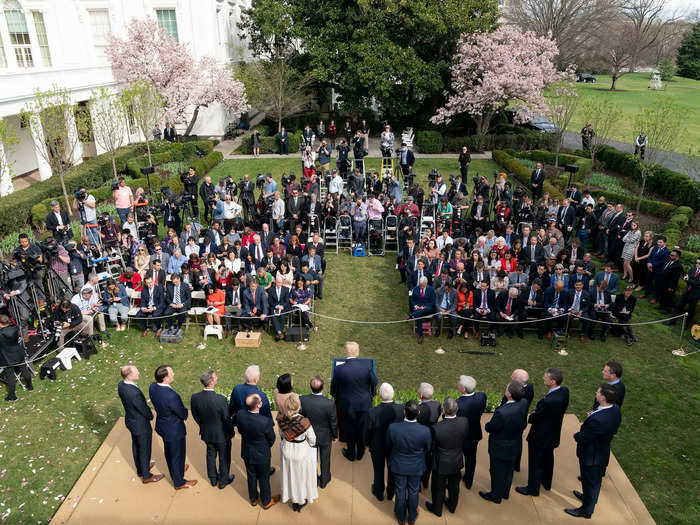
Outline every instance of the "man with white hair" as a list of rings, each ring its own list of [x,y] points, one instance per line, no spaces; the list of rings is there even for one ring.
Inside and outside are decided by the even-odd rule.
[[[520,383],[523,387],[523,399],[525,402],[524,407],[525,413],[525,417],[527,417],[527,413],[530,405],[534,397],[534,386],[529,381],[529,375],[527,371],[523,369],[515,369],[511,375],[511,381]],[[521,455],[519,454],[515,463],[515,471],[520,473],[520,465]],[[506,405],[507,400],[506,396],[504,394],[500,406]]]
[[[423,339],[423,327],[424,317],[427,317],[427,321],[431,322],[430,316],[435,313],[436,303],[436,295],[434,289],[428,285],[428,279],[425,275],[420,278],[417,286],[413,288],[410,294],[410,317],[416,320],[417,342],[422,345]]]
[[[430,383],[422,382],[417,391],[420,397],[419,411],[417,419],[418,423],[422,424],[432,430],[433,425],[438,421],[441,411],[441,406],[439,401],[433,400],[434,392],[434,388]],[[424,472],[421,479],[424,487],[427,488],[429,483],[432,459],[430,450],[426,455],[426,464],[428,467]]]
[[[252,394],[256,394],[260,396],[262,403],[260,414],[267,417],[272,418],[269,401],[266,395],[257,385],[260,379],[260,369],[258,365],[249,365],[245,371],[245,383],[236,385],[232,391],[229,404],[229,413],[234,419],[239,410],[244,410],[246,406],[246,398]]]
[[[374,477],[371,489],[373,495],[380,501],[384,500],[385,480],[384,472],[386,464],[387,473],[386,486],[386,498],[389,500],[393,499],[395,492],[395,483],[393,474],[388,466],[390,452],[386,445],[386,437],[388,428],[392,423],[401,421],[403,417],[403,407],[393,401],[395,391],[390,383],[382,383],[379,389],[380,404],[370,409],[368,417],[367,430],[365,437],[365,444],[369,447],[373,465]]]
[[[482,433],[481,418],[486,407],[487,397],[484,392],[476,392],[477,381],[471,376],[462,375],[459,379],[459,388],[461,395],[456,401],[458,405],[457,416],[467,418],[469,425],[469,429],[467,437],[464,442],[463,449],[465,468],[464,474],[462,479],[467,489],[471,489],[473,482],[478,444],[483,437]]]

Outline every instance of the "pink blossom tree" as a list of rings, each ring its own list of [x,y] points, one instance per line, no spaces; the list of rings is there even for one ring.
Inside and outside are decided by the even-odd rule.
[[[126,38],[120,39],[112,34],[106,52],[110,60],[115,80],[126,83],[144,80],[153,86],[164,102],[164,118],[166,122],[187,122],[190,109],[192,112],[185,135],[190,133],[198,117],[199,109],[215,102],[221,103],[237,118],[249,109],[244,86],[241,82],[234,80],[231,71],[217,65],[214,59],[205,56],[198,64],[187,46],[178,42],[152,19],[148,18],[144,20],[134,19],[128,24]]]
[[[547,107],[543,93],[547,85],[559,81],[561,77],[553,62],[559,51],[554,41],[546,37],[539,37],[531,32],[523,32],[512,26],[504,26],[491,33],[464,34],[460,39],[452,68],[451,94],[446,103],[430,121],[437,124],[449,122],[454,115],[467,113],[476,120],[478,134],[487,132],[494,114],[512,102],[517,108],[516,119],[521,122],[528,120],[534,115],[545,113]]]

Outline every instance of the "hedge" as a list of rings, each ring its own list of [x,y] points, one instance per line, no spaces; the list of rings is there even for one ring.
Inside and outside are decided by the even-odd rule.
[[[498,150],[493,150],[492,155],[492,160],[505,169],[508,174],[512,174],[525,188],[530,189],[530,181],[531,173],[529,169],[524,166],[515,158],[506,151]],[[543,192],[549,192],[551,197],[561,199],[565,198],[565,194],[563,193],[549,181],[545,180],[543,187]]]
[[[583,182],[592,169],[592,163],[590,158],[580,156],[563,154],[559,154],[559,168],[569,164],[578,166],[579,170],[573,179],[577,182]],[[554,166],[556,156],[553,152],[541,150],[535,150],[519,153],[516,157],[524,158]],[[567,179],[568,182],[568,174]]]
[[[515,134],[477,134],[469,136],[455,137],[443,137],[443,152],[456,153],[461,152],[462,146],[466,145],[472,152],[488,151],[510,149],[521,151],[525,150],[546,149],[551,147],[553,142],[553,137],[549,134],[545,133],[541,133],[523,129],[521,133]]]
[[[262,153],[269,153],[267,152],[279,153],[279,138],[277,133],[273,136],[260,136],[260,140],[261,144],[260,148]],[[253,153],[252,140],[252,134],[248,132],[245,136],[241,144],[234,150],[233,154],[242,154],[249,155]],[[289,147],[288,150],[291,154],[297,152],[302,139],[301,131],[288,134]]]
[[[437,131],[428,130],[424,131],[417,131],[415,134],[415,144],[418,152],[430,154],[442,153],[443,149],[443,136]]]
[[[178,162],[190,158],[196,157],[198,150],[204,151],[207,154],[212,153],[214,146],[213,141],[209,140],[193,140],[193,141],[182,143],[172,143],[166,142],[165,144],[159,143],[158,149],[154,152],[152,147],[152,153],[151,157],[153,165],[155,166],[169,162]],[[148,154],[130,159],[126,164],[126,170],[130,177],[138,178],[142,176],[141,169],[149,165]]]

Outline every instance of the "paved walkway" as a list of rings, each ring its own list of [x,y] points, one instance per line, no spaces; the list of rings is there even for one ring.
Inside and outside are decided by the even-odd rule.
[[[700,164],[697,158],[692,166],[687,155],[674,152],[663,151],[659,154],[658,163],[663,166],[674,171],[684,173],[694,179],[700,181],[700,172],[697,171]],[[580,134],[567,131],[564,133],[563,147],[571,150],[578,149],[582,147]],[[634,146],[631,144],[610,140],[606,143],[619,150],[634,154]]]

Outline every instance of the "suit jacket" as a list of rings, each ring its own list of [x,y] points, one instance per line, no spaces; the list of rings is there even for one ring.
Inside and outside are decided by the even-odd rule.
[[[335,403],[322,395],[308,394],[300,397],[301,405],[301,414],[309,419],[316,435],[318,444],[326,445],[330,444],[332,439],[336,439],[338,435],[337,419],[336,412]]]
[[[250,288],[245,288],[243,292],[241,301],[243,314],[245,316],[250,316],[253,308],[257,308],[258,315],[265,314],[267,316],[268,312],[267,291],[258,286],[255,293],[255,300],[253,300],[253,296]]]
[[[583,290],[589,290],[589,283],[590,281],[588,276],[584,274],[578,275],[577,273],[569,274],[568,284],[568,288],[573,294],[574,287],[576,282],[582,281],[584,285]]]
[[[184,438],[186,434],[186,430],[184,422],[188,416],[188,411],[184,406],[180,397],[175,390],[167,386],[161,386],[154,382],[149,386],[149,396],[157,415],[155,427],[156,432],[162,437],[164,441],[175,441]]]
[[[543,247],[538,245],[535,248],[535,253],[533,259],[531,251],[532,252],[530,243],[522,249],[521,254],[522,264],[530,266],[537,263],[545,261],[545,256]]]
[[[267,300],[268,310],[271,315],[276,313],[276,307],[279,305],[283,306],[282,312],[285,312],[289,310],[289,290],[286,286],[282,286],[280,290],[280,297],[278,301],[277,294],[277,290],[276,285],[272,285],[267,291]]]
[[[695,299],[700,298],[700,271],[695,267],[690,267],[687,273],[688,278],[685,290],[689,295],[690,299]]]
[[[322,269],[322,262],[321,258],[317,253],[313,258],[314,267],[314,271],[318,272],[323,270]],[[301,259],[302,262],[309,261],[309,257],[308,255],[304,255]]]
[[[167,270],[169,262],[170,256],[167,252],[164,247],[160,255],[155,252],[151,254],[151,266],[154,260],[161,260],[161,269]]]
[[[409,270],[407,277],[407,283],[409,290],[413,290],[413,289],[418,287],[419,282],[418,270]],[[427,267],[423,269],[423,274],[428,280],[428,287],[430,287],[433,279],[429,269]],[[412,263],[408,263],[411,265],[412,268]]]
[[[185,284],[181,282],[180,285],[180,303],[183,304],[183,311],[189,310],[191,306],[191,293],[189,287]],[[175,288],[172,284],[168,289],[166,296],[166,307],[173,304],[175,295]]]
[[[531,285],[519,294],[518,298],[520,301],[523,309],[529,305],[527,303],[531,293],[532,287]],[[535,294],[534,301],[535,299],[535,308],[544,308],[544,293],[541,287]]]
[[[152,432],[150,421],[154,418],[151,410],[148,406],[144,395],[138,386],[127,384],[122,381],[118,385],[118,394],[124,407],[125,415],[125,425],[133,435],[140,435]]]
[[[458,300],[457,292],[454,288],[450,288],[450,290],[447,296],[447,310],[451,313],[455,313],[457,308]],[[445,296],[445,288],[441,287],[436,290],[436,309],[440,307]]]
[[[406,160],[405,165],[402,161],[403,157],[403,152],[399,152],[398,154],[401,165],[415,166],[415,157],[413,153],[409,148],[406,152]]]
[[[614,404],[608,408],[599,410],[591,414],[583,423],[579,432],[574,434],[574,438],[577,444],[576,453],[582,466],[604,466],[608,463],[610,452],[610,444],[621,423],[621,412],[618,405]]]
[[[236,423],[241,439],[241,456],[248,464],[258,464],[269,465],[271,458],[271,448],[275,441],[274,425],[272,419],[258,413],[251,413],[246,408],[237,412]]]
[[[680,260],[676,260],[667,266],[663,266],[660,273],[657,278],[658,279],[663,290],[671,289],[674,291],[677,289],[679,280],[683,274],[683,268]]]
[[[58,233],[56,229],[59,225],[58,221],[52,209],[47,216],[46,221],[46,229],[51,231],[54,236]],[[70,219],[66,211],[60,210],[60,214],[62,222],[64,226],[71,226]],[[70,237],[72,238],[71,229],[65,231],[61,231],[59,235]]]
[[[417,418],[417,422],[425,426],[432,427],[439,419],[441,412],[441,405],[439,401],[435,400],[428,401],[422,401],[419,405],[419,413]]]
[[[526,401],[528,409],[531,403],[534,398],[534,387],[531,383],[527,383],[524,388],[524,400]],[[507,399],[504,395],[501,400],[500,406],[506,405]]]
[[[575,207],[571,205],[567,207],[561,206],[557,213],[557,225],[558,225],[564,228],[573,227],[575,224],[576,218],[576,214]]]
[[[388,427],[393,423],[401,421],[404,415],[403,406],[394,402],[381,403],[370,409],[366,426],[365,443],[370,449],[371,455],[384,456],[387,452],[386,440]]]
[[[154,306],[158,311],[164,307],[164,299],[163,288],[157,285],[154,285],[153,292],[153,300]],[[141,307],[147,307],[150,301],[151,297],[151,292],[148,287],[144,287],[141,292]]]
[[[568,407],[569,401],[569,391],[567,387],[563,386],[545,395],[537,404],[534,412],[530,414],[528,421],[531,425],[527,438],[529,444],[538,448],[558,448],[560,441],[561,429],[564,415]]]
[[[534,169],[531,173],[531,184],[538,184],[540,188],[541,187],[545,179],[545,174],[544,169]]]
[[[294,214],[301,218],[302,213],[306,206],[305,202],[305,198],[302,196],[298,196],[296,202],[296,206],[294,201],[294,197],[290,197],[286,202],[285,209],[288,217],[292,217]]]
[[[616,294],[618,290],[619,282],[619,277],[615,273],[611,273],[608,281],[608,285],[606,290],[611,294]],[[605,272],[601,271],[596,274],[594,278],[594,286],[597,290],[598,285],[601,281],[605,280]]]
[[[228,408],[228,403],[225,397],[210,390],[203,390],[192,395],[190,404],[192,415],[195,420],[198,424],[200,429],[200,436],[204,442],[211,443],[223,443],[232,438],[234,433],[231,419]]]
[[[446,418],[432,426],[432,470],[441,475],[454,474],[458,474],[464,466],[463,457],[463,445],[465,440],[469,433],[469,422],[465,417]]]
[[[507,307],[507,303],[509,298],[507,290],[499,294],[496,299],[496,305],[498,313],[506,313]],[[517,318],[522,314],[522,304],[518,297],[517,297],[511,301],[510,316]]]
[[[588,291],[584,288],[581,293],[581,296],[579,302],[579,309],[583,315],[591,315],[594,309],[593,305],[594,301]],[[576,294],[576,290],[571,290],[569,302],[570,302],[570,310],[573,310]]]
[[[518,402],[507,403],[497,408],[494,413],[490,421],[486,423],[485,429],[489,434],[488,450],[490,455],[497,459],[508,461],[514,461],[521,455],[522,449],[522,433],[527,423],[526,419],[527,415],[526,403],[525,399]]]
[[[334,398],[340,410],[347,413],[366,412],[371,408],[371,403],[376,391],[377,378],[370,362],[352,358],[347,360],[342,364],[335,367],[331,384],[331,394]]]
[[[621,380],[616,383],[611,385],[614,388],[616,396],[615,399],[615,403],[620,409],[623,404],[626,392],[626,387],[622,380]],[[593,402],[592,410],[596,410],[599,406],[597,399],[594,399],[594,404]]]
[[[555,301],[555,291],[554,287],[548,287],[544,294],[544,303],[547,310],[554,307]],[[564,288],[559,295],[559,302],[558,307],[566,312],[568,311],[570,304],[570,299],[569,292]]]
[[[487,395],[483,392],[476,392],[472,395],[462,395],[456,399],[458,406],[457,416],[466,418],[469,424],[467,433],[464,444],[474,446],[482,439],[481,417],[486,407],[487,401]]]
[[[487,289],[486,304],[490,311],[495,313],[497,311],[495,294],[492,289]],[[481,307],[482,301],[482,290],[478,287],[473,293],[473,307],[475,311]]]
[[[416,306],[424,306],[426,313],[434,312],[436,307],[436,297],[434,289],[429,284],[425,289],[421,297],[421,289],[419,285],[413,288],[410,300],[411,311],[414,311]]]
[[[625,298],[624,294],[618,294],[613,305],[612,310],[615,314],[619,314],[623,308],[626,308],[630,315],[633,312],[636,304],[636,298],[634,295],[630,295],[629,298]]]
[[[409,422],[404,420],[390,425],[387,432],[387,446],[390,450],[389,468],[393,474],[419,476],[426,470],[426,453],[430,451],[432,442],[430,429],[416,422]]]
[[[147,270],[146,274],[146,278],[151,277],[154,279],[154,283],[162,289],[164,289],[166,285],[166,271],[161,268],[154,277],[155,270],[151,269]]]

